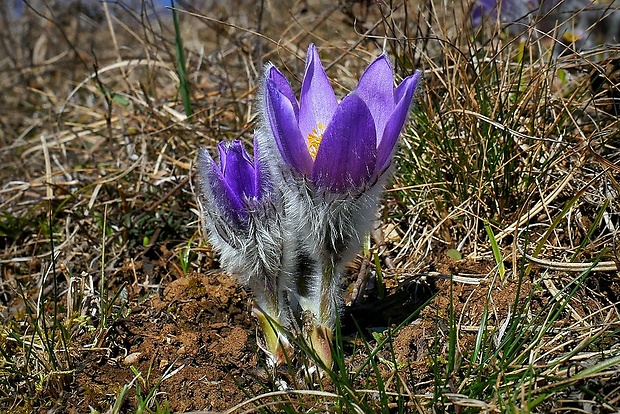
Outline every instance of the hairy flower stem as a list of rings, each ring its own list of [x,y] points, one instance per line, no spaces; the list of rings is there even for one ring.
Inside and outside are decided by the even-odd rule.
[[[325,261],[323,269],[323,276],[321,280],[319,314],[318,324],[314,325],[309,334],[309,342],[319,358],[326,368],[331,368],[333,359],[331,353],[331,342],[335,323],[337,316],[337,308],[340,274],[335,273],[336,270],[330,259]]]
[[[321,288],[320,290],[321,294],[319,312],[320,310],[320,318],[319,323],[330,327],[333,325],[335,318],[335,302],[336,298],[335,291],[337,291],[336,280],[338,279],[334,273],[334,268],[330,265],[325,265],[323,269],[323,277],[321,281]]]

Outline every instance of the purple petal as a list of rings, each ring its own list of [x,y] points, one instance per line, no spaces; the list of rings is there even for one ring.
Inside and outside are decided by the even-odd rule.
[[[299,106],[295,97],[294,93],[290,84],[286,78],[275,66],[271,66],[268,70],[268,78],[272,80],[278,90],[290,101],[296,116],[298,119],[299,113]]]
[[[310,44],[307,55],[305,74],[303,79],[300,97],[299,128],[303,137],[307,137],[314,129],[318,129],[320,123],[324,129],[331,119],[338,105],[337,100],[329,80],[322,66],[318,53],[314,44]]]
[[[418,87],[421,79],[422,73],[420,70],[416,70],[413,74],[405,78],[397,87],[394,91],[394,101],[396,105],[402,100],[405,94],[408,94],[410,89],[413,88],[414,90],[414,95]]]
[[[387,121],[395,106],[394,97],[394,88],[393,71],[390,62],[386,56],[382,55],[370,64],[361,77],[356,92],[362,98],[370,110],[375,122],[375,127],[377,132],[377,136],[381,137]]]
[[[254,159],[253,164],[255,173],[254,188],[255,193],[261,195],[268,190],[268,186],[266,180],[266,175],[263,169],[263,165],[261,155],[261,150],[259,142],[257,135],[254,135],[253,140],[253,145]]]
[[[377,157],[377,175],[380,175],[388,167],[397,142],[398,137],[403,127],[416,91],[421,79],[421,73],[418,69],[414,74],[406,78],[397,88],[394,93],[396,101],[396,107],[388,120],[384,131],[378,146]]]
[[[471,16],[472,22],[475,27],[480,26],[485,18],[492,22],[498,19],[498,13],[500,22],[512,23],[519,21],[539,7],[540,3],[538,0],[478,0],[475,4]],[[549,0],[543,2],[545,7],[550,7],[546,10],[552,10],[561,0]],[[590,0],[584,0],[580,2],[584,4],[591,2]],[[570,4],[576,3],[572,1]],[[541,15],[545,15],[544,11]]]
[[[214,205],[217,206],[221,214],[224,214],[231,218],[246,217],[247,213],[243,205],[242,201],[232,189],[228,185],[220,168],[210,155],[205,149],[200,149],[198,156],[198,171],[201,178],[201,189],[205,197],[212,200]]]
[[[311,174],[313,161],[308,151],[306,139],[301,134],[294,108],[289,99],[284,93],[279,90],[276,83],[272,79],[266,78],[266,109],[270,125],[278,147],[283,158],[286,163],[301,173],[307,175]]]
[[[488,19],[490,15],[494,12],[495,16],[493,20],[497,20],[497,2],[501,0],[477,0],[474,4],[471,14],[472,23],[474,27],[478,27],[482,24],[483,20]]]
[[[312,179],[320,187],[325,187],[337,192],[343,192],[364,184],[374,172],[376,160],[376,136],[374,122],[370,111],[362,99],[354,93],[347,96],[336,109],[335,113],[324,134],[315,161]]]
[[[499,11],[502,22],[506,22],[510,23],[519,21],[528,15],[534,8],[538,7],[538,1],[534,1],[530,0],[529,1],[519,0],[520,1],[512,0],[501,0],[500,10]],[[554,1],[545,1],[545,3],[554,3]],[[555,1],[556,4],[560,1]]]
[[[477,5],[476,4],[472,10],[471,14],[471,18],[472,24],[475,28],[480,26],[482,22],[483,10],[481,6]]]
[[[260,194],[256,191],[255,180],[255,173],[253,161],[249,157],[244,148],[241,140],[235,140],[229,143],[222,142],[219,144],[220,150],[220,159],[222,166],[222,172],[225,180],[232,192],[240,199],[259,197]],[[222,159],[222,153],[224,153],[224,157]]]
[[[497,7],[498,3],[499,0],[478,0],[479,7],[481,7],[483,11],[487,14],[488,14],[493,11]],[[521,1],[523,0],[518,0]]]

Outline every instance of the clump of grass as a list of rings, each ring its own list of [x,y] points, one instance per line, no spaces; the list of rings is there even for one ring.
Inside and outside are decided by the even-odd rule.
[[[429,300],[397,326],[390,327],[381,332],[375,332],[370,336],[358,327],[358,334],[353,341],[344,339],[338,323],[332,348],[333,365],[328,367],[307,342],[300,336],[284,330],[295,347],[295,355],[290,355],[286,365],[278,368],[264,367],[268,380],[260,380],[263,392],[247,393],[248,399],[225,412],[232,413],[244,408],[254,406],[247,412],[286,412],[315,411],[363,413],[372,412],[390,412],[406,413],[413,407],[422,407],[421,401],[428,397],[413,394],[407,380],[407,362],[399,360],[393,348],[393,339],[401,329],[418,316],[420,310],[430,302]]]
[[[616,358],[605,337],[618,335],[610,324],[591,334],[592,326],[597,326],[599,309],[575,313],[573,305],[597,290],[590,286],[594,272],[617,270],[606,247],[615,243],[617,218],[618,188],[610,174],[612,156],[604,143],[611,125],[618,125],[594,103],[590,77],[582,75],[597,67],[595,52],[552,60],[548,44],[532,42],[533,27],[524,37],[512,38],[496,28],[475,31],[452,13],[435,4],[429,10],[419,9],[418,23],[425,37],[413,48],[407,39],[391,48],[410,53],[395,60],[405,73],[414,60],[425,65],[425,93],[415,113],[413,128],[403,139],[391,209],[400,239],[394,247],[401,270],[420,266],[412,257],[442,263],[440,251],[457,250],[458,256],[480,261],[492,259],[498,264],[482,315],[477,316],[478,331],[475,341],[463,343],[463,332],[454,307],[458,305],[451,291],[448,310],[437,310],[438,332],[446,331],[444,338],[437,335],[432,365],[435,375],[433,403],[491,411],[532,410],[555,406],[560,395],[569,395],[582,381],[568,379],[568,361],[585,350],[604,348],[609,354],[596,360],[592,375],[604,383],[616,374],[604,371]],[[517,282],[515,300],[499,321],[492,288]],[[536,242],[533,254],[518,253],[524,242],[517,235],[526,229]],[[614,295],[595,293],[615,318],[617,305],[613,301]],[[587,153],[586,142],[595,142],[605,160]],[[400,33],[393,19],[386,24],[394,34]],[[601,405],[610,404],[600,395],[592,394]],[[537,278],[532,288],[522,285],[531,278]],[[536,256],[556,256],[554,261]],[[544,354],[544,363],[535,358]]]
[[[129,383],[124,385],[116,397],[115,401],[106,414],[117,414],[123,412],[122,408],[130,390],[135,387],[136,408],[134,413],[139,414],[147,413],[150,414],[169,414],[170,410],[166,401],[161,402],[158,396],[158,391],[161,384],[183,369],[184,365],[174,368],[174,362],[163,372],[162,376],[157,379],[153,385],[149,385],[149,381],[151,375],[150,366],[145,378],[142,373],[132,366],[130,368],[135,377]],[[148,393],[144,396],[143,392],[148,389]]]
[[[566,281],[562,288],[555,290],[541,302],[540,293],[548,289],[549,275],[542,275],[529,290],[525,288],[524,282],[527,278],[528,263],[522,261],[517,271],[516,294],[507,314],[495,320],[495,326],[490,323],[494,310],[493,291],[501,282],[499,269],[495,271],[487,294],[483,312],[480,316],[473,348],[467,346],[468,354],[456,353],[460,336],[457,317],[453,311],[449,312],[450,339],[448,357],[446,361],[434,356],[435,390],[433,403],[442,406],[472,407],[493,412],[519,412],[546,411],[558,404],[558,395],[567,394],[579,387],[588,376],[607,378],[616,374],[607,370],[611,364],[615,364],[619,357],[616,351],[606,347],[606,337],[616,335],[613,324],[595,325],[596,316],[593,320],[578,318],[571,326],[566,326],[566,316],[571,310],[571,303],[578,301],[578,293],[586,289],[585,280],[592,275],[589,269]],[[592,365],[586,369],[579,364],[580,360],[590,360]],[[602,354],[597,354],[602,347],[608,349]],[[610,402],[604,402],[609,407],[614,405]]]
[[[7,401],[16,406],[34,407],[42,403],[50,396],[55,399],[61,398],[72,377],[74,366],[71,350],[72,331],[85,322],[79,313],[64,312],[65,306],[59,290],[62,275],[57,266],[58,255],[54,250],[52,240],[52,253],[51,262],[43,266],[40,276],[40,285],[34,296],[31,291],[18,280],[16,288],[23,305],[21,313],[0,328],[0,355],[2,359],[0,366],[0,393],[2,400]]]
[[[175,111],[167,106],[175,96],[167,75],[161,75],[171,67],[165,60],[168,45],[164,42],[141,43],[146,59],[136,59],[115,43],[138,27],[146,37],[164,38],[147,20],[141,20],[140,7],[108,13],[107,5],[85,3],[74,9],[40,0],[18,10],[8,2],[0,7],[0,19],[19,23],[17,30],[2,34],[2,45],[20,45],[5,50],[8,54],[0,79],[4,94],[2,124],[10,134],[1,134],[0,201],[0,263],[3,297],[0,342],[0,410],[29,412],[66,405],[74,393],[75,369],[83,348],[106,347],[109,329],[128,314],[128,284],[136,281],[136,276],[121,269],[126,259],[139,259],[145,238],[174,250],[181,239],[184,246],[195,230],[185,225],[196,218],[187,207],[192,196],[179,190],[188,180],[189,162],[178,161],[190,152],[182,137],[172,135],[163,140],[152,139],[148,147],[145,139],[177,121]],[[117,55],[110,57],[108,44],[114,44]],[[151,12],[142,1],[142,17]],[[114,26],[123,27],[124,33],[114,33]],[[21,47],[35,47],[26,53]],[[106,43],[105,49],[92,46]],[[182,124],[177,130],[187,131]]]
[[[517,58],[523,53],[516,40],[506,45],[491,43],[479,46],[470,35],[470,43],[463,44],[463,40],[447,40],[443,51],[443,66],[438,66],[435,60],[431,63],[432,70],[426,78],[426,93],[415,113],[416,128],[405,136],[399,164],[398,183],[407,189],[406,198],[429,200],[424,215],[435,222],[450,217],[445,223],[454,248],[473,231],[473,239],[483,237],[484,219],[498,223],[505,217],[516,214],[529,197],[536,182],[547,174],[568,144],[559,139],[569,118],[566,113],[554,113],[550,88],[555,72],[541,59],[532,62]],[[457,206],[460,212],[452,214]]]

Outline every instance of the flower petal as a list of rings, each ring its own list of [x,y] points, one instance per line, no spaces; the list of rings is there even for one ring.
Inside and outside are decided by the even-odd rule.
[[[253,147],[254,157],[253,164],[255,173],[254,186],[254,190],[256,194],[260,194],[262,196],[269,190],[269,186],[267,180],[267,175],[263,165],[261,150],[259,142],[257,135],[254,135],[253,140]]]
[[[417,89],[422,78],[422,73],[420,70],[416,70],[413,74],[405,78],[397,87],[394,92],[394,98],[396,106],[401,101],[411,88],[413,88],[415,93]]]
[[[360,98],[362,98],[370,110],[375,122],[375,126],[377,133],[377,138],[381,137],[387,121],[395,106],[394,95],[394,86],[393,71],[390,63],[386,55],[382,55],[372,62],[361,76],[356,91]]]
[[[243,143],[239,140],[235,140],[229,143],[221,142],[219,145],[223,176],[226,182],[234,194],[240,199],[259,197],[261,195],[256,192],[255,183],[255,173],[253,161],[249,157],[244,148]]]
[[[375,170],[376,156],[376,136],[374,123],[371,112],[363,100],[353,92],[345,98],[337,108],[325,132],[315,160],[312,179],[320,187],[324,187],[336,192],[344,192],[364,184]]]
[[[521,21],[534,11],[539,8],[541,2],[537,0],[477,0],[474,4],[471,15],[472,22],[475,27],[480,26],[486,19],[493,23],[499,19],[500,22],[511,23]],[[555,10],[558,4],[562,0],[556,0],[552,1],[545,1],[541,3],[547,11]],[[577,3],[577,8],[587,5],[592,0],[583,0],[576,2],[565,2],[569,4]],[[542,10],[540,16],[547,16],[546,10]],[[567,13],[569,16],[573,13]]]
[[[483,18],[487,17],[494,11],[496,11],[497,5],[497,0],[478,0],[474,5],[471,15],[472,22],[475,28],[482,24]]]
[[[266,109],[269,122],[279,150],[285,162],[294,169],[303,174],[310,175],[312,170],[312,159],[308,151],[306,139],[301,134],[294,108],[289,98],[282,92],[278,88],[278,84],[273,80],[268,77],[266,80]]]
[[[272,80],[278,90],[290,101],[296,116],[298,119],[299,113],[299,106],[295,97],[294,93],[290,84],[284,75],[274,66],[270,66],[267,70],[267,77]]]
[[[388,167],[397,142],[398,137],[403,127],[416,91],[421,79],[421,73],[418,69],[414,74],[408,77],[398,86],[394,92],[394,97],[396,100],[396,107],[387,122],[377,150],[377,176],[383,173]]]
[[[338,105],[337,100],[329,80],[322,66],[318,53],[314,44],[310,44],[307,54],[305,74],[302,83],[300,98],[299,128],[303,137],[308,137],[309,134],[321,124],[326,127],[335,111]]]
[[[216,206],[220,213],[232,219],[237,219],[240,217],[247,217],[242,201],[228,185],[220,168],[206,149],[200,149],[198,156],[198,171],[201,178],[201,189],[205,198],[210,201],[209,204]]]

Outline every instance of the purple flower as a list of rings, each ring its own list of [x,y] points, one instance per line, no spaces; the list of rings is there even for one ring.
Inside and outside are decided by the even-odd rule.
[[[203,190],[211,196],[210,204],[217,206],[220,214],[237,224],[247,221],[249,215],[248,210],[260,200],[265,189],[265,184],[261,182],[261,176],[256,149],[254,160],[249,157],[241,141],[235,140],[229,143],[221,141],[218,145],[220,165],[217,164],[206,150],[201,149],[199,153],[198,165],[200,175],[203,179]]]
[[[274,192],[267,167],[262,160],[261,149],[255,135],[253,160],[247,153],[239,140],[219,143],[219,165],[206,150],[201,149],[198,156],[198,170],[201,188],[199,199],[200,205],[205,215],[204,223],[212,245],[220,252],[220,262],[226,271],[237,276],[240,282],[254,293],[256,308],[254,312],[264,333],[264,348],[268,355],[270,363],[277,364],[286,362],[290,346],[280,327],[289,327],[289,312],[286,307],[288,302],[286,298],[292,272],[285,266],[284,257],[290,254],[285,251],[285,232],[282,226],[282,207],[279,193]]]
[[[589,49],[597,45],[607,43],[615,43],[619,32],[617,28],[620,15],[617,10],[605,2],[600,2],[596,0],[476,0],[471,15],[473,26],[481,26],[487,19],[493,23],[499,21],[505,25],[509,34],[513,36],[522,36],[529,28],[536,28],[532,32],[533,38],[548,39],[552,40],[554,57],[566,52],[573,53],[577,51]]]
[[[309,178],[316,186],[340,193],[374,184],[390,165],[397,140],[405,121],[421,76],[419,71],[408,77],[395,89],[392,68],[388,58],[383,55],[376,59],[366,70],[360,80],[357,88],[338,103],[314,45],[309,46],[299,102],[295,97],[291,86],[282,73],[273,65],[267,69],[265,89],[266,116],[280,153],[286,164],[299,174]]]
[[[518,22],[539,7],[539,0],[477,0],[472,11],[472,21],[475,26],[480,26],[485,16],[496,20],[499,14],[500,21],[510,23]]]

